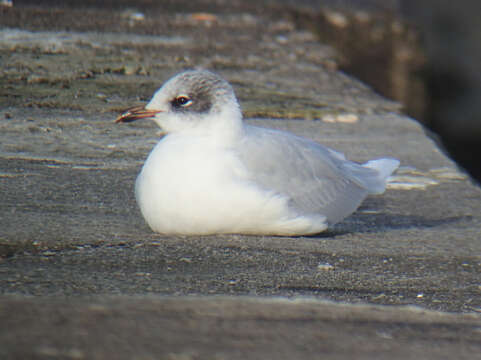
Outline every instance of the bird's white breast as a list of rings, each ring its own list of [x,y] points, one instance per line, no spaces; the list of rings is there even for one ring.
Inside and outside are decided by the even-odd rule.
[[[157,144],[148,157],[136,181],[136,197],[142,213],[149,225],[154,231],[162,233],[188,234],[237,233],[274,234],[293,234],[306,231],[312,225],[310,220],[290,214],[287,205],[287,198],[266,189],[262,189],[251,182],[249,174],[233,150],[207,136],[168,135]]]

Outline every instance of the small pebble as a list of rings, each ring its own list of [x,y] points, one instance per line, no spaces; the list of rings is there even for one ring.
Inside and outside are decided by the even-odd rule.
[[[341,123],[345,123],[352,124],[358,122],[359,118],[356,114],[341,114],[336,117],[336,121]]]
[[[216,15],[208,13],[195,13],[191,15],[192,20],[207,22],[215,22],[219,19],[218,18]]]
[[[341,114],[335,116],[331,114],[325,115],[321,118],[322,121],[328,123],[344,123],[351,124],[355,123],[359,121],[359,117],[355,114],[349,113],[345,114]]]
[[[47,251],[42,252],[42,255],[45,256],[52,256],[56,255],[56,252],[47,250]]]
[[[330,271],[334,269],[334,266],[328,263],[320,263],[319,265],[318,263],[317,269],[321,271]]]
[[[333,25],[339,28],[345,28],[349,23],[349,22],[346,16],[338,12],[326,12],[325,15],[328,21]]]

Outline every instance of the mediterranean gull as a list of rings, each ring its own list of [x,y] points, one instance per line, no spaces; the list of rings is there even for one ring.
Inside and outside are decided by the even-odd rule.
[[[231,85],[219,76],[209,71],[193,70],[181,73],[168,80],[154,95],[148,105],[131,108],[117,118],[116,122],[128,122],[143,118],[151,118],[159,125],[165,134],[150,153],[136,181],[135,193],[142,214],[153,231],[165,234],[190,235],[218,234],[222,233],[293,236],[319,233],[353,213],[368,194],[379,194],[385,191],[387,179],[399,165],[399,161],[387,158],[369,161],[362,165],[346,160],[344,155],[310,140],[287,132],[253,126],[243,122],[240,107]]]

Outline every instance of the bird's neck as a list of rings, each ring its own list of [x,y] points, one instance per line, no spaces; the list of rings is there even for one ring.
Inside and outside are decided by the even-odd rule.
[[[228,146],[237,141],[242,137],[244,132],[241,111],[237,108],[228,108],[216,114],[210,114],[208,118],[202,120],[202,124],[184,129],[181,131],[175,133],[177,135],[189,137],[193,137],[222,146]]]

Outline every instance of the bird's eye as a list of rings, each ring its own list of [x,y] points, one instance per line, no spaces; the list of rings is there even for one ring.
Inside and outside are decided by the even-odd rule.
[[[177,108],[181,107],[185,107],[189,106],[192,102],[192,101],[189,97],[185,96],[182,95],[175,98],[172,102],[172,106]]]

